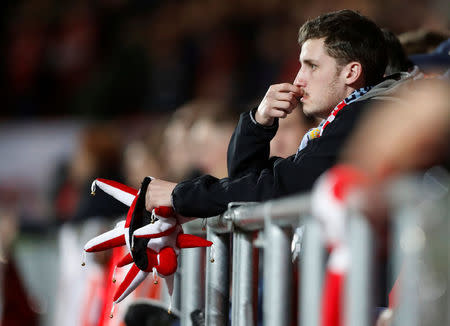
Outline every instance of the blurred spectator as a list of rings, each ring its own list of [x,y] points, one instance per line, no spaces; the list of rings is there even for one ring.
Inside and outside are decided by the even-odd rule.
[[[407,31],[398,35],[398,38],[403,47],[405,51],[407,56],[415,54],[420,54],[429,53],[433,51],[438,45],[450,37],[449,32],[442,32],[424,29],[419,29],[417,30]]]
[[[439,44],[437,48],[430,53],[424,54],[418,54],[410,56],[411,61],[416,65],[428,76],[436,75],[440,75],[444,73],[450,69],[450,38]]]
[[[111,227],[111,222],[99,217],[95,217],[77,224],[65,223],[59,230],[58,235],[59,267],[55,281],[57,285],[55,305],[55,314],[53,318],[54,325],[80,326],[86,326],[109,325],[101,323],[109,316],[109,312],[104,311],[104,306],[111,304],[111,275],[109,275],[109,260],[111,252],[89,255],[84,259],[86,266],[81,268],[81,253],[87,240]]]
[[[8,112],[15,116],[38,115],[41,108],[39,104],[42,100],[38,85],[43,62],[45,54],[45,48],[46,36],[45,32],[46,26],[45,17],[36,13],[40,8],[39,4],[26,4],[22,3],[12,10],[13,16],[9,18],[5,33],[9,42],[5,44],[4,54],[5,52],[5,77],[4,86],[6,90],[4,93],[6,101],[6,107]]]
[[[383,180],[389,177],[403,173],[426,169],[437,164],[443,164],[448,167],[450,160],[449,154],[450,124],[450,95],[448,82],[436,80],[422,80],[406,84],[400,90],[401,102],[395,102],[379,107],[366,116],[352,137],[343,156],[344,160],[351,162],[378,180]]]
[[[292,62],[291,55],[296,26],[311,17],[324,12],[349,7],[348,1],[341,0],[330,3],[319,1],[313,5],[295,1],[261,1],[247,0],[237,5],[233,2],[184,0],[180,1],[67,1],[62,4],[57,1],[23,0],[3,4],[4,30],[4,42],[0,44],[6,53],[3,65],[3,94],[7,102],[4,114],[21,117],[78,114],[96,117],[109,117],[137,112],[172,111],[187,101],[197,97],[222,98],[226,101],[232,100],[239,109],[263,95],[264,85],[278,81],[287,65]],[[430,3],[408,3],[404,0],[389,4],[379,0],[358,2],[357,9],[397,33],[421,27],[439,29],[447,24],[446,17],[442,17],[442,0],[434,0]],[[390,14],[398,12],[399,7],[402,11],[402,21]],[[428,53],[423,48],[415,53]]]
[[[15,238],[17,234],[18,225],[18,221],[17,214],[14,208],[8,206],[10,205],[5,205],[2,203],[0,210],[0,236],[0,263],[7,263],[12,243]]]
[[[228,176],[227,165],[227,150],[230,139],[235,127],[238,117],[236,113],[217,102],[211,101],[196,103],[203,108],[201,114],[193,124],[189,134],[192,144],[191,154],[193,158],[193,166],[199,170],[203,174],[209,174],[221,178]]]
[[[112,124],[94,124],[85,129],[80,136],[80,141],[77,149],[72,159],[64,164],[57,173],[54,195],[54,214],[58,221],[79,220],[94,216],[117,216],[126,211],[126,206],[112,200],[105,194],[101,191],[97,192],[95,201],[90,194],[90,186],[93,180],[97,177],[101,177],[120,181],[121,142],[117,127]]]
[[[123,171],[125,178],[125,184],[126,184],[137,189],[141,187],[141,183],[146,176],[159,175],[166,175],[166,168],[163,163],[163,160],[161,156],[162,148],[161,149],[164,134],[163,133],[166,126],[165,119],[158,119],[158,121],[152,123],[148,128],[147,135],[138,138],[128,143],[125,148],[123,158]]]
[[[438,187],[439,196],[432,195],[421,189],[421,197],[417,204],[421,204],[431,199],[435,200],[447,196],[448,202],[448,185],[450,166],[450,156],[448,150],[450,146],[450,88],[448,82],[434,79],[425,79],[403,84],[397,91],[398,100],[375,108],[366,115],[348,143],[342,157],[343,161],[357,167],[367,175],[371,181],[363,194],[364,208],[367,216],[371,222],[375,232],[378,250],[377,255],[378,260],[376,266],[386,265],[386,255],[390,233],[388,221],[389,217],[389,204],[392,200],[386,197],[385,184],[396,177],[410,173],[423,173],[436,165],[440,165],[440,173],[432,173],[428,180]],[[380,314],[377,325],[384,326],[391,325],[397,302],[398,288],[401,288],[402,276],[398,277],[394,290],[390,285],[391,292],[389,296],[389,309]],[[427,302],[426,296],[418,293],[418,299]],[[424,276],[431,279],[436,267],[432,266],[432,273]],[[430,223],[436,228],[435,220]],[[439,314],[443,314],[442,306]],[[428,269],[423,273],[430,273]],[[431,204],[435,207],[435,202]],[[383,287],[378,286],[378,290]]]
[[[116,117],[143,111],[146,94],[149,81],[149,60],[145,48],[143,37],[135,36],[134,34],[138,28],[145,29],[146,25],[139,24],[139,20],[138,23],[132,24],[132,22],[128,23],[131,27],[124,23],[124,29],[134,37],[120,37],[118,44],[114,44],[113,48],[107,50],[101,63],[92,74],[90,80],[85,83],[74,96],[68,108],[72,114],[109,119]]]
[[[38,325],[38,315],[35,310],[36,308],[36,302],[32,301],[19,270],[16,266],[15,258],[12,254],[11,246],[17,235],[18,229],[18,217],[14,209],[10,207],[10,203],[4,203],[4,198],[1,198],[0,211],[0,325],[5,326]]]
[[[63,99],[72,98],[78,91],[90,78],[96,64],[97,55],[98,31],[97,23],[93,9],[87,2],[75,2],[64,5],[61,15],[55,25],[56,28],[51,35],[47,45],[46,62],[45,62],[53,76],[52,87],[54,91],[59,91],[55,95],[62,99],[60,105],[65,105],[70,104]]]
[[[387,46],[386,46],[388,54],[388,64],[385,71],[385,77],[395,73],[403,71],[404,72],[408,71],[413,68],[413,64],[407,57],[401,43],[400,42],[396,35],[387,29],[383,29],[383,32]]]
[[[168,314],[165,308],[157,305],[153,302],[138,302],[131,304],[125,316],[125,326],[138,326],[145,325],[160,326],[164,326],[179,325],[179,317],[173,314]]]
[[[162,1],[149,16],[149,23],[145,32],[145,36],[147,55],[149,59],[149,79],[148,86],[146,90],[144,107],[146,111],[172,111],[182,104],[192,96],[192,86],[194,73],[193,68],[191,54],[182,37],[182,27],[180,23],[182,14],[181,7],[176,0]]]
[[[172,116],[164,132],[164,136],[162,148],[162,156],[166,168],[167,178],[170,180],[179,181],[187,177],[200,174],[194,165],[192,151],[192,145],[190,141],[189,134],[193,124],[206,108],[205,107],[200,99],[200,101],[192,101],[177,109]]]

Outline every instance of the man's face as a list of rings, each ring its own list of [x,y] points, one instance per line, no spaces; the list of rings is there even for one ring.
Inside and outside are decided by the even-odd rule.
[[[324,39],[309,39],[302,45],[300,57],[301,67],[294,81],[294,85],[301,87],[305,93],[300,100],[303,104],[303,110],[306,115],[322,118],[326,118],[335,106],[348,95],[348,90],[342,69],[338,65],[336,60],[327,54],[324,44]]]

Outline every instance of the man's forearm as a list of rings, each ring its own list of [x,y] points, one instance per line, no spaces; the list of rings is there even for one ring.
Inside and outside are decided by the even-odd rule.
[[[275,136],[278,126],[278,122],[276,119],[274,125],[270,127],[264,127],[258,124],[252,117],[253,112],[244,112],[241,116],[237,126],[230,141],[227,156],[228,169],[229,177],[236,177],[246,172],[250,169],[255,170],[261,170],[267,166],[267,160],[269,159],[270,147],[270,141]]]

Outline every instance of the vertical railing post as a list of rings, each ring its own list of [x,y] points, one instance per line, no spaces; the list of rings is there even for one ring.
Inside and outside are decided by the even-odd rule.
[[[180,311],[181,307],[181,297],[182,289],[181,291],[182,282],[182,278],[180,270],[175,273],[174,282],[174,290],[173,294],[172,301],[173,308],[179,311]]]
[[[306,220],[304,239],[299,260],[300,281],[299,284],[300,288],[299,313],[298,319],[301,326],[320,326],[320,308],[324,267],[324,249],[322,244],[320,227],[319,222],[315,219],[311,218]]]
[[[192,248],[188,249],[183,249],[181,252],[182,275],[181,298],[181,326],[191,326],[192,323],[190,315],[194,310],[203,308],[204,301],[203,282],[204,269],[202,264],[203,260],[204,250],[203,248]]]
[[[232,288],[232,326],[250,326],[254,325],[253,316],[253,293],[252,289],[253,285],[253,268],[252,233],[235,230],[233,234],[233,255]]]
[[[373,237],[370,225],[367,219],[356,211],[352,211],[349,217],[349,240],[348,245],[351,259],[350,263],[350,267],[346,284],[345,307],[346,325],[351,326],[363,326],[371,324],[371,316],[370,311],[371,307],[372,279],[373,240]]]
[[[210,248],[207,252],[206,279],[205,322],[206,326],[224,326],[228,325],[229,315],[229,266],[230,256],[229,252],[230,244],[230,236],[228,233],[220,234],[215,233],[209,226],[207,229],[207,239],[213,242],[214,248],[214,263],[209,262]]]
[[[423,231],[418,225],[420,214],[419,208],[414,206],[411,202],[405,201],[398,206],[393,223],[394,225],[394,262],[395,276],[401,275],[399,290],[397,294],[398,307],[394,316],[394,325],[402,325],[415,326],[419,324],[419,303],[418,294],[419,260],[419,254],[423,249],[425,241],[425,236]]]
[[[263,286],[263,318],[265,326],[271,326],[290,325],[292,304],[291,290],[292,288],[292,266],[290,250],[290,245],[291,241],[290,232],[272,223],[270,219],[270,202],[265,207],[264,247],[264,269],[263,273],[264,277]]]

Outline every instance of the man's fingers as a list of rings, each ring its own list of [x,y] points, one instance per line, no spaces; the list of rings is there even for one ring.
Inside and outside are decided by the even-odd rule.
[[[154,208],[151,203],[151,190],[148,186],[145,198],[145,206],[147,211],[152,212],[153,208]]]
[[[146,197],[146,209],[151,212],[154,208],[162,206],[172,206],[171,199],[171,194],[177,183],[168,182],[163,180],[158,179],[154,179],[149,185],[147,190]]]
[[[297,104],[293,105],[293,104],[287,101],[274,101],[273,104],[274,109],[277,110],[277,109],[280,110],[284,111],[287,113],[291,113],[294,108],[295,108]]]
[[[279,92],[274,95],[274,96],[276,100],[283,101],[287,101],[293,105],[294,106],[296,106],[298,104],[298,100],[295,94],[291,92],[287,93],[281,92]]]
[[[303,92],[300,87],[287,83],[271,85],[263,99],[258,107],[255,117],[256,121],[260,124],[269,126],[273,124],[273,118],[284,118],[294,110],[298,104],[298,98],[302,96]]]
[[[157,203],[159,195],[158,187],[155,187],[155,185],[152,185],[152,181],[147,188],[146,197],[146,210],[150,212],[151,212],[160,205]]]
[[[301,88],[292,84],[288,83],[282,83],[280,84],[273,85],[269,88],[271,88],[275,91],[284,92],[291,92],[298,96],[301,96],[303,92]]]

